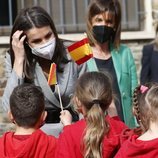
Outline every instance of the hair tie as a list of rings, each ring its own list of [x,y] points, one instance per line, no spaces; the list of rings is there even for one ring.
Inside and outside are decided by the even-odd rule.
[[[141,85],[140,88],[140,90],[142,94],[146,92],[149,88],[143,85]]]
[[[94,104],[100,104],[100,100],[96,99],[95,99],[91,102]]]

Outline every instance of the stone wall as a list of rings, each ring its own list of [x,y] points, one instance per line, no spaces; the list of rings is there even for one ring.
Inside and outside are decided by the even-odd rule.
[[[1,46],[0,49],[0,108],[1,106],[1,96],[3,95],[3,91],[5,87],[6,83],[5,69],[5,65],[4,61],[5,57],[5,52],[6,54],[7,48],[9,46],[5,45],[7,46]],[[1,112],[1,107],[0,110]],[[0,120],[1,122],[1,117]]]
[[[8,49],[8,45],[3,45],[1,46],[0,47],[0,135],[5,131],[7,131],[9,129],[14,129],[14,125],[10,123],[9,122],[7,115],[5,112],[3,112],[1,105],[1,97],[3,93],[3,91],[5,87],[6,82],[5,71],[5,66],[4,61],[6,50]],[[137,41],[131,41],[125,42],[127,41],[121,41],[124,43],[128,45],[131,49],[132,50],[135,61],[137,68],[137,70],[138,78],[140,73],[141,67],[141,63],[140,65],[141,57],[142,53],[141,52],[143,45],[149,42],[149,40],[141,40]]]
[[[6,49],[7,51],[6,47],[0,47],[0,96],[1,96],[3,92],[3,88],[5,87],[6,82],[5,73],[4,60]]]
[[[14,130],[14,124],[10,123],[10,121],[9,120],[6,112],[4,112],[1,106],[1,97],[3,93],[6,83],[5,70],[5,66],[4,61],[6,50],[7,52],[8,45],[2,45],[4,46],[0,46],[0,135],[1,135],[6,131],[10,130]]]

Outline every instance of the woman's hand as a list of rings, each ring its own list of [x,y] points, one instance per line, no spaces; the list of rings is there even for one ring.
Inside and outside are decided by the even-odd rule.
[[[24,46],[24,41],[26,37],[26,35],[23,35],[20,39],[21,34],[22,36],[23,31],[20,31],[18,30],[13,34],[12,39],[12,46],[14,53],[16,61],[17,60],[24,60],[25,53]]]
[[[15,59],[14,63],[13,68],[19,77],[22,77],[23,73],[23,64],[25,55],[24,44],[24,40],[26,39],[26,35],[23,35],[20,39],[21,34],[22,36],[23,31],[20,31],[18,30],[13,34],[12,39],[12,48],[14,52]]]
[[[69,125],[72,123],[72,116],[68,110],[65,110],[61,111],[60,115],[61,113],[60,118],[61,122],[64,126]]]

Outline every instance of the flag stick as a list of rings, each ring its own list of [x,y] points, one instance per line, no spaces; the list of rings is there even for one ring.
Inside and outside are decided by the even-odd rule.
[[[63,111],[63,107],[61,98],[59,86],[60,85],[56,84],[57,86],[59,98],[61,110]]]

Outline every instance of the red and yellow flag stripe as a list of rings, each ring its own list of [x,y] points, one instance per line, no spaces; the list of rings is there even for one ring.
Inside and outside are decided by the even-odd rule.
[[[48,79],[48,83],[49,85],[53,85],[57,84],[56,70],[56,64],[54,63],[52,63],[50,69]]]
[[[86,38],[82,40],[77,42],[72,45],[68,47],[68,50],[72,59],[78,64],[81,64],[85,62],[93,56],[92,53],[89,43],[87,38]]]

